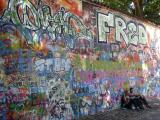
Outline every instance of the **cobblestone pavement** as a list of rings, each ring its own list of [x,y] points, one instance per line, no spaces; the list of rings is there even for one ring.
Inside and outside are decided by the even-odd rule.
[[[154,100],[149,102],[152,107],[151,109],[147,109],[138,111],[134,110],[126,110],[118,109],[110,111],[102,112],[98,113],[94,115],[87,116],[80,119],[81,120],[160,120],[160,100]]]

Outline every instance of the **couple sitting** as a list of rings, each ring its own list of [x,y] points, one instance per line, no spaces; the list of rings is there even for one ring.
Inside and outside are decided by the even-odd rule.
[[[136,95],[133,91],[133,87],[132,89],[131,87],[129,91],[127,90],[124,91],[124,93],[121,98],[121,108],[133,109],[131,108],[134,106],[136,110],[148,108],[152,108],[148,105],[148,103],[143,95],[137,94]]]

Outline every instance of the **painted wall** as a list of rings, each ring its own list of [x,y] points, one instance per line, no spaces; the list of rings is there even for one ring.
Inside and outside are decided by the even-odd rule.
[[[76,0],[1,0],[0,9],[0,90],[0,120],[16,120],[20,119],[25,120],[54,120],[58,119],[69,120],[102,111],[114,109],[119,106],[120,96],[124,89],[128,89],[130,86],[134,86],[136,91],[150,97],[160,97],[160,29],[148,23],[127,16],[121,13],[104,8],[97,7],[88,3]]]

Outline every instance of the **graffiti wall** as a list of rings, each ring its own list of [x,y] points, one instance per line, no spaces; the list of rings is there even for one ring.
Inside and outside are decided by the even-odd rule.
[[[160,29],[150,24],[125,15],[121,13],[78,0],[1,0],[0,9],[0,120],[70,120],[79,118],[86,115],[93,114],[102,111],[114,109],[119,106],[120,97],[124,89],[127,89],[131,86],[135,87],[136,92],[140,92],[149,97],[160,97]]]

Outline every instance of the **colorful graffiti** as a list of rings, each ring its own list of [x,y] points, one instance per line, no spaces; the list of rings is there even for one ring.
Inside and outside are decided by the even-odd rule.
[[[137,91],[149,97],[160,97],[160,68],[159,64],[160,56],[159,57],[160,49],[160,29],[148,23],[127,16],[121,13],[109,9],[96,7],[85,1],[75,0],[5,0],[0,6],[0,119],[5,120],[16,120],[20,119],[29,120],[70,120],[79,118],[83,116],[96,113],[100,111],[110,110],[119,107],[120,97],[124,89],[128,89],[130,86],[134,86]]]
[[[107,32],[110,33],[110,29],[115,27],[115,40],[118,42],[122,42],[123,38],[127,45],[130,44],[136,45],[139,44],[143,44],[145,45],[147,41],[147,34],[144,26],[141,24],[131,20],[132,21],[125,22],[127,21],[117,15],[114,16],[112,13],[109,13],[105,15],[104,13],[97,13],[97,19],[98,23],[97,27],[99,31],[98,30],[99,42],[105,42],[106,40],[106,34]]]

